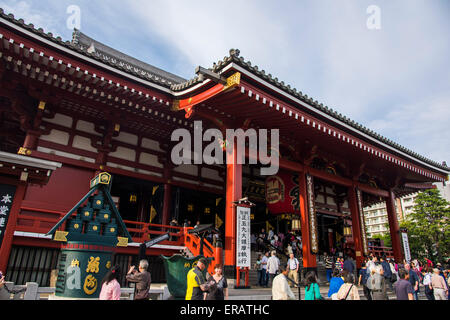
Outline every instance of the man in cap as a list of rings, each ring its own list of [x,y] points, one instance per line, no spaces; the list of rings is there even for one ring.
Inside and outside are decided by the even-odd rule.
[[[207,284],[205,276],[203,275],[203,271],[208,264],[208,260],[204,258],[200,258],[197,263],[195,267],[190,270],[187,275],[187,287],[185,299],[188,300],[204,300],[204,292],[209,289],[209,285]]]

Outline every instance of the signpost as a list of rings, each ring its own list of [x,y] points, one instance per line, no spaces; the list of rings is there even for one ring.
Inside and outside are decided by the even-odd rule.
[[[250,229],[250,207],[237,206],[237,230],[236,253],[237,267],[242,268],[250,268],[251,262],[251,248],[250,236],[251,238]]]
[[[251,216],[250,218],[251,207],[255,205],[249,201],[247,197],[235,202],[236,210],[236,236],[237,234],[236,243],[236,282],[235,289],[246,289],[250,288],[249,283],[249,272],[251,265]],[[244,272],[245,283],[243,287],[241,284],[241,272]]]

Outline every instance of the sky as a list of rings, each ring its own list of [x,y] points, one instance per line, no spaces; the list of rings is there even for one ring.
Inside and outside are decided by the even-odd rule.
[[[244,0],[236,2],[189,0],[102,0],[77,1],[57,0],[0,0],[0,6],[4,11],[66,40],[71,40],[74,23],[72,6],[79,8],[79,26],[81,31],[91,37],[131,56],[187,79],[194,78],[196,66],[208,67],[229,54],[229,49],[237,48],[245,59],[312,98],[376,132],[434,161],[450,163],[450,0],[406,0],[387,1],[367,0],[302,0],[284,1]]]

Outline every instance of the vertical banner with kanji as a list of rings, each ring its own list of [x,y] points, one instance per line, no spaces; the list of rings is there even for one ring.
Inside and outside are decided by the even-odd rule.
[[[236,253],[237,267],[243,268],[246,267],[250,268],[251,263],[251,259],[250,224],[250,207],[245,207],[237,206],[237,232]]]
[[[403,245],[405,257],[405,261],[406,259],[407,263],[410,263],[411,259],[411,257],[409,245],[408,236],[407,232],[403,231],[401,233]]]
[[[16,190],[16,186],[10,185],[0,184],[0,247],[1,247],[3,240],[4,235],[6,231],[8,220],[13,202],[14,197]]]

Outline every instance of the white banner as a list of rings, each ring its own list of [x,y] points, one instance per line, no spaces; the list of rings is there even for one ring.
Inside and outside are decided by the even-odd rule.
[[[237,232],[236,253],[237,267],[246,267],[251,268],[251,253],[250,230],[250,208],[237,206]]]
[[[411,259],[409,244],[408,240],[408,236],[406,232],[402,232],[402,238],[404,251],[405,257],[405,261],[406,259],[407,263],[410,263]]]

